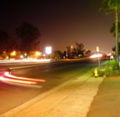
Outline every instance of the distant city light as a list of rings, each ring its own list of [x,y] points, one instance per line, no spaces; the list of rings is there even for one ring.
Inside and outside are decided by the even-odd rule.
[[[27,56],[27,53],[24,53],[24,56]]]
[[[22,55],[20,55],[20,58],[23,59],[25,57]]]
[[[110,59],[113,60],[114,58],[113,54],[112,56],[111,54]]]
[[[107,56],[111,56],[112,54],[113,53],[108,53]]]
[[[100,50],[98,45],[96,48],[96,52],[99,52]]]
[[[99,54],[94,54],[89,57],[91,58],[95,58],[102,57],[104,55],[97,53]]]
[[[8,55],[7,57],[6,55],[6,59],[9,59]]]
[[[73,49],[74,47],[75,46],[71,45],[70,48]]]
[[[45,53],[49,55],[52,53],[52,48],[53,47],[49,46],[45,48]]]
[[[9,54],[12,56],[16,56],[16,51],[14,51]]]
[[[43,54],[44,57],[47,55]]]
[[[39,59],[27,58],[28,59],[23,59],[19,60],[21,59],[17,60],[13,59],[5,60],[0,60],[0,63],[24,63],[22,62],[29,63],[48,63],[52,60],[48,59]]]
[[[38,51],[36,51],[35,54],[36,57],[40,56],[42,53]]]

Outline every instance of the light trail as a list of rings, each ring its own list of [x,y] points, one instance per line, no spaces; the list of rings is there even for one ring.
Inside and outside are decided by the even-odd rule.
[[[0,60],[0,63],[24,63],[22,62],[29,63],[48,63],[52,60],[48,59],[37,59],[27,58],[29,59],[16,60],[12,59],[14,60],[10,59],[12,60]]]
[[[1,76],[0,75],[0,80],[5,82],[12,83],[24,84],[33,85],[37,84],[37,82],[29,81],[25,81],[21,80],[11,79]]]
[[[0,77],[0,81],[10,84],[17,85],[27,86],[38,87],[40,88],[41,86],[38,85],[39,82],[42,82],[43,83],[47,81],[43,79],[36,79],[23,77],[19,77],[11,74],[11,73],[7,71],[3,73]]]
[[[103,56],[104,55],[97,53],[99,54],[94,54],[89,57],[91,58],[98,58]]]
[[[4,74],[3,75],[10,78],[13,78],[21,80],[33,81],[42,82],[47,82],[45,80],[41,79],[36,79],[23,77],[20,77],[10,74],[10,72],[4,72]]]

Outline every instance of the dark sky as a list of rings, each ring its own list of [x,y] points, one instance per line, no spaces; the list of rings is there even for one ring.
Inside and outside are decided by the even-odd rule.
[[[57,49],[64,50],[66,46],[71,44],[74,45],[74,42],[81,42],[85,44],[86,48],[95,51],[96,46],[99,46],[102,51],[110,52],[112,47],[114,46],[114,40],[112,36],[109,32],[111,25],[112,27],[112,23],[114,20],[114,15],[105,15],[104,12],[99,12],[99,10],[100,4],[102,0],[1,0],[0,3],[0,29],[1,29],[9,33],[9,35],[14,36],[15,36],[15,28],[23,22],[26,21],[33,24],[39,28],[41,33],[41,47],[43,47],[47,45],[52,45],[55,50]]]

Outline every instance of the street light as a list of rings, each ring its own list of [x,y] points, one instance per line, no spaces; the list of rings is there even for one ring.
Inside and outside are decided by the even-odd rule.
[[[12,56],[16,56],[16,51],[14,51],[9,54]]]
[[[36,51],[35,54],[36,57],[39,57],[42,53],[38,51]]]
[[[52,53],[52,48],[53,47],[49,46],[45,48],[45,52],[48,56],[49,55]]]
[[[96,48],[96,52],[99,52],[100,50],[98,45]]]
[[[22,55],[20,55],[20,58],[23,59],[25,57]]]
[[[101,56],[96,57],[98,58],[98,66],[100,69],[100,58]],[[99,46],[97,46],[96,49],[97,54],[99,55],[99,50],[100,52]]]
[[[43,58],[44,57],[47,55],[43,54]]]
[[[24,56],[27,56],[27,53],[24,53]]]
[[[96,58],[104,56],[101,54],[96,53],[98,54],[94,54],[89,57],[92,58]]]

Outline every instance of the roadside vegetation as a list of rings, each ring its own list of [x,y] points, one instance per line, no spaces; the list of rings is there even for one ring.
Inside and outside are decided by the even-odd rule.
[[[119,52],[118,53],[119,49],[118,45],[119,41],[119,27],[118,29],[119,25],[119,19],[120,5],[120,0],[102,0],[101,10],[102,10],[106,11],[104,12],[108,14],[110,13],[114,13],[114,19],[115,17],[114,21],[113,26],[111,30],[111,33],[113,33],[115,37],[115,54],[116,58],[115,58],[117,62],[116,64],[118,64],[118,60]]]
[[[109,61],[108,62],[108,63],[104,65],[99,68],[97,68],[98,70],[98,75],[101,76],[106,77],[116,75],[120,75],[120,71],[116,61],[115,60],[111,60]]]

